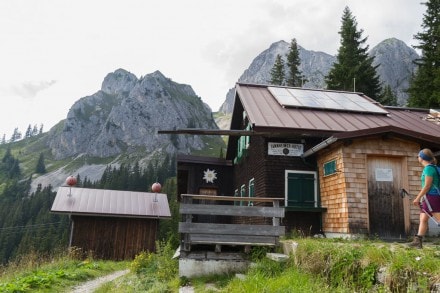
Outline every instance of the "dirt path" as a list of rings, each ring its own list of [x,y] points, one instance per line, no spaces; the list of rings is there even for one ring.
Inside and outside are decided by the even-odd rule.
[[[76,287],[74,287],[70,293],[87,293],[92,292],[103,284],[111,281],[128,273],[129,272],[128,268],[127,270],[117,271],[111,274],[100,277],[82,284]]]

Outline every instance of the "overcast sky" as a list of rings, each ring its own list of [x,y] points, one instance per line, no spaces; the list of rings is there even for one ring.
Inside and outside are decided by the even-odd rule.
[[[227,90],[232,87],[254,58],[274,42],[296,38],[299,45],[308,50],[321,51],[335,55],[340,44],[339,31],[344,7],[348,6],[358,22],[358,29],[363,29],[368,45],[372,48],[384,39],[395,37],[410,45],[416,44],[413,35],[420,31],[425,7],[419,0],[280,0],[162,0],[158,1],[138,0],[0,0],[0,138],[5,133],[8,140],[16,126],[24,134],[28,125],[43,124],[45,132],[65,117],[75,101],[98,91],[105,76],[120,67],[140,77],[158,70],[175,82],[191,85],[198,96],[216,112],[225,99]]]

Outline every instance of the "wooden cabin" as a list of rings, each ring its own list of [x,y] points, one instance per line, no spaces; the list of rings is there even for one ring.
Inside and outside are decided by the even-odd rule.
[[[216,169],[216,178],[228,177],[225,181],[232,184],[215,186],[217,195],[228,194],[238,198],[284,198],[285,215],[281,224],[286,226],[288,232],[310,235],[321,233],[329,237],[347,237],[362,235],[391,239],[402,238],[414,233],[418,227],[419,210],[410,204],[412,199],[400,196],[402,188],[414,195],[419,191],[421,168],[417,160],[417,154],[420,149],[429,148],[435,152],[440,150],[440,126],[427,109],[385,107],[361,93],[296,88],[238,83],[236,87],[235,101],[230,130],[182,129],[172,132],[203,135],[229,135],[227,151],[224,164],[228,169]],[[186,167],[184,176],[178,175],[179,192],[204,194],[199,183],[215,185],[215,183],[195,182],[187,179],[194,177],[203,178],[201,171],[207,166],[202,158],[192,160],[200,166],[193,166],[191,170]],[[178,174],[182,172],[186,162],[178,160]],[[257,225],[262,220],[254,219]]]
[[[71,226],[69,246],[79,248],[85,253],[92,252],[93,256],[99,258],[117,260],[132,259],[142,251],[155,251],[155,244],[157,236],[159,219],[169,219],[171,215],[166,194],[158,193],[134,192],[97,189],[59,187],[50,212],[69,215],[71,219]]]

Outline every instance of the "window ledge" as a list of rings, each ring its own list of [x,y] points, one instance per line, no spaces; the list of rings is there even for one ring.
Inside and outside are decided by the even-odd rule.
[[[287,206],[286,208],[285,206],[285,211],[296,211],[313,212],[323,212],[327,211],[327,208],[325,207],[312,207],[294,206]]]

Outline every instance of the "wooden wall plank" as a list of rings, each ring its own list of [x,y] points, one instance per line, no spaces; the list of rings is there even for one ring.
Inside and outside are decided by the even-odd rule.
[[[72,235],[72,246],[79,247],[86,253],[90,251],[98,258],[118,260],[131,259],[137,254],[143,251],[155,251],[155,246],[157,223],[157,219],[114,218],[102,217],[90,217],[74,216],[72,218],[74,222],[74,229]]]
[[[228,224],[199,223],[187,223],[179,222],[179,232],[184,233],[211,234],[216,234],[247,235],[270,236],[278,236],[285,235],[285,226],[254,225]]]
[[[237,235],[227,235],[205,234],[190,234],[189,241],[192,244],[220,244],[227,245],[225,244],[242,245],[276,245],[277,242],[277,238],[273,236],[259,236]]]
[[[261,206],[247,206],[249,207],[226,205],[207,205],[201,204],[197,205],[185,204],[180,204],[180,214],[188,214],[211,215],[238,216],[259,217],[284,217],[284,208],[269,207]]]

